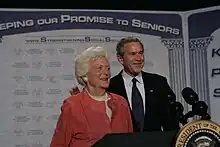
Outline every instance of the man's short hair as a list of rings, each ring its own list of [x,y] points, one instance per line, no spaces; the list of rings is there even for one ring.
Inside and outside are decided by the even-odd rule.
[[[116,46],[116,50],[117,56],[123,56],[124,52],[124,45],[128,43],[135,42],[139,42],[143,49],[144,49],[144,45],[143,44],[139,39],[135,37],[129,36],[130,37],[123,38],[118,42]]]

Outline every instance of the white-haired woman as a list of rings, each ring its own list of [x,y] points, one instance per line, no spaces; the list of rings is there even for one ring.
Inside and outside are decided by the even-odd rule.
[[[109,85],[110,75],[110,68],[109,63],[107,58],[107,54],[106,50],[101,47],[90,47],[83,52],[79,55],[77,57],[75,61],[75,75],[79,84],[83,86],[84,90],[75,95],[68,97],[64,102],[61,108],[61,114],[56,127],[55,132],[52,139],[50,147],[89,147],[102,138],[105,134],[110,133],[125,133],[133,131],[132,122],[128,105],[125,99],[120,96],[106,91]]]

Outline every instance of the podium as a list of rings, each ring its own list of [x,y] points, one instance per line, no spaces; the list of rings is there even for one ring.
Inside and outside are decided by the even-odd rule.
[[[113,134],[108,134],[106,135],[92,146],[93,147],[173,147],[174,145],[175,137],[177,133],[177,131],[163,131],[165,132],[157,131],[159,132],[156,131],[152,132],[139,132],[131,133]]]
[[[188,123],[182,128],[178,131],[168,131],[160,132],[162,131],[146,132],[125,133],[117,134],[108,134],[94,144],[92,147],[195,147],[199,146],[210,147],[220,147],[220,125],[210,120],[195,120],[189,123]]]

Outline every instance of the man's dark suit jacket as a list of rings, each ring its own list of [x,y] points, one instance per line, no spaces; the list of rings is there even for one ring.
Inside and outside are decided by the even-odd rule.
[[[143,131],[160,131],[162,126],[164,131],[165,130],[179,130],[179,125],[176,120],[174,116],[171,113],[168,100],[168,94],[173,93],[173,92],[167,82],[166,78],[160,75],[149,73],[143,72],[142,70],[142,76],[144,84],[145,92],[145,112],[144,127]],[[110,85],[108,91],[123,96],[127,101],[128,103],[128,100],[124,83],[122,76],[122,70],[121,72],[110,80]],[[138,132],[135,121],[133,115],[132,117],[133,123],[133,127],[135,132]],[[132,116],[132,111],[131,114]]]

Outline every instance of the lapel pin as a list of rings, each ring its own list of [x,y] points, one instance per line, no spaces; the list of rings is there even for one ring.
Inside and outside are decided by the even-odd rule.
[[[150,91],[149,89],[149,92],[153,92],[155,91],[151,89]]]

